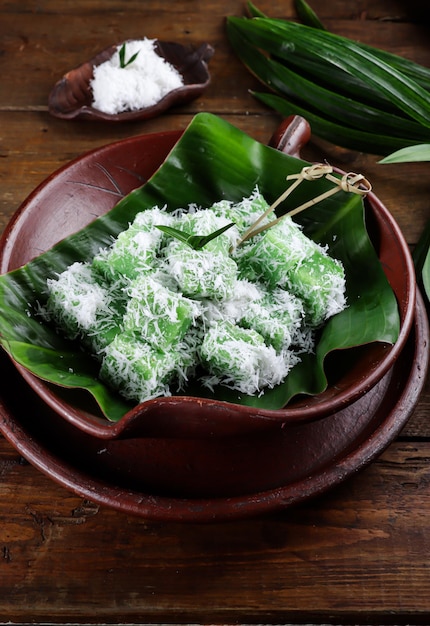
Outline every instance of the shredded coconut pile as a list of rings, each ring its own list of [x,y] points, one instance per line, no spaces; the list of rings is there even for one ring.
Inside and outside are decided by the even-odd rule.
[[[137,57],[125,67],[120,66],[119,47],[110,59],[94,68],[93,77],[90,83],[92,91],[94,108],[109,114],[116,114],[126,111],[133,111],[149,107],[155,104],[171,91],[184,85],[182,76],[173,66],[155,52],[155,40],[145,39],[126,42],[125,51],[125,63],[137,53]]]

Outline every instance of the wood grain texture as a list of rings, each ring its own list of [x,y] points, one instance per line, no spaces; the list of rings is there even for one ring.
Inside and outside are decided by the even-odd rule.
[[[398,620],[423,617],[430,612],[428,565],[430,542],[427,530],[430,501],[430,473],[427,443],[396,443],[369,468],[319,500],[276,515],[253,520],[212,525],[152,523],[98,507],[63,490],[19,459],[6,443],[0,441],[0,524],[2,612],[17,622],[25,618],[32,609],[35,620],[83,621],[94,610],[93,622],[152,623],[156,621],[230,623],[237,621],[248,623],[274,622],[288,623],[306,615],[312,621],[330,615],[334,623],[347,623],[352,618],[379,623],[391,612]]]
[[[376,462],[327,494],[278,514],[237,522],[201,525],[155,523],[95,505],[58,485],[22,459],[7,441],[0,437],[0,623],[169,623],[426,624],[430,617],[429,536],[430,502],[430,387],[428,382],[411,419],[398,438]],[[180,1],[62,0],[20,1],[0,0],[0,232],[28,194],[50,174],[84,152],[133,135],[185,128],[196,112],[208,110],[225,118],[261,142],[267,142],[281,118],[257,102],[248,92],[261,86],[236,60],[225,37],[225,16],[244,14],[245,3],[237,0]],[[207,41],[216,47],[210,65],[212,84],[200,99],[147,122],[113,125],[61,121],[48,116],[46,99],[53,84],[67,71],[114,41],[144,36],[196,44]],[[423,12],[428,3],[397,0],[329,0],[323,3],[310,2],[330,30],[430,65],[429,25]],[[314,138],[302,155],[311,160],[326,160],[344,169],[362,172],[371,181],[374,190],[396,218],[409,244],[414,246],[429,215],[430,182],[427,164],[379,165],[376,157],[341,149]],[[273,17],[293,18],[293,0],[260,0],[256,5]]]

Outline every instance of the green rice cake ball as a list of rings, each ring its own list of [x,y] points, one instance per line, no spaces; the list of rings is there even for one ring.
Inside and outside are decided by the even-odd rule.
[[[272,346],[266,346],[262,336],[254,330],[242,328],[230,322],[216,322],[208,329],[200,348],[200,357],[203,365],[207,368],[209,375],[203,378],[203,383],[210,387],[220,384],[250,395],[262,392],[266,387],[271,388],[282,382],[292,368],[300,359],[291,352],[286,351],[278,355]]]
[[[206,299],[202,300],[202,304],[203,310],[202,314],[203,324],[206,327],[217,321],[228,321],[234,323],[238,323],[242,318],[245,312],[254,300],[258,300],[262,298],[262,288],[257,284],[247,280],[238,279],[235,284],[233,294],[228,298],[221,300],[214,300]]]
[[[205,298],[211,298],[216,300],[228,298],[233,294],[237,278],[237,264],[229,255],[222,250],[214,251],[207,247],[196,251],[186,244],[174,240],[167,248],[168,271],[176,282],[180,291],[187,297],[200,299]]]
[[[155,208],[138,213],[133,222],[128,228],[120,233],[109,248],[101,249],[92,261],[96,270],[109,279],[115,279],[122,275],[130,279],[136,278],[140,273],[150,271],[154,268],[157,257],[163,242],[164,234],[156,225],[172,225],[173,217],[163,209]]]
[[[303,333],[304,307],[302,301],[294,295],[280,288],[268,291],[261,288],[261,296],[251,301],[244,310],[239,320],[240,325],[254,330],[261,334],[267,344],[273,346],[278,353],[289,348],[292,344],[297,345],[301,343],[300,337]]]
[[[125,308],[125,301],[124,294],[120,291],[110,289],[100,281],[97,274],[90,265],[85,263],[75,262],[59,275],[57,279],[47,279],[47,286],[49,295],[46,305],[47,314],[68,338],[73,339],[79,338],[96,353],[109,343],[121,329],[122,314]]]
[[[149,344],[137,341],[135,336],[129,333],[122,333],[117,335],[111,344],[106,348],[99,374],[101,379],[127,399],[139,402],[143,402],[155,397],[171,395],[169,384],[174,378],[179,360],[178,353],[158,350]]]
[[[288,276],[288,287],[303,300],[307,323],[313,327],[318,327],[334,315],[345,309],[346,305],[346,287],[344,270],[340,262],[328,257],[321,257],[320,253],[316,253],[300,264]]]
[[[245,243],[241,253],[239,247],[239,258],[238,262],[243,275],[251,274],[251,280],[257,278],[263,281],[269,287],[284,286],[288,278],[288,273],[292,270],[308,256],[314,253],[318,245],[305,236],[300,228],[290,217],[287,216],[279,222]]]
[[[270,288],[281,287],[301,298],[304,303],[307,323],[314,327],[319,326],[330,317],[344,309],[346,305],[345,291],[346,287],[344,270],[342,264],[329,256],[327,250],[304,235],[300,228],[287,216],[260,236],[254,245],[248,244],[238,261],[240,268],[240,274],[252,280],[259,279]]]
[[[279,352],[287,349],[291,346],[302,348],[306,346],[310,352],[313,348],[313,337],[309,331],[304,325],[304,308],[301,299],[281,288],[270,290],[266,289],[264,285],[243,279],[239,279],[236,284],[233,296],[227,300],[218,301],[204,300],[202,303],[204,308],[202,316],[205,326],[221,321],[229,321],[242,327],[252,329],[261,334],[267,345],[271,345]]]
[[[123,320],[124,329],[134,334],[144,341],[159,348],[163,348],[167,346],[174,346],[182,340],[185,334],[195,322],[197,317],[200,313],[200,306],[196,303],[178,293],[172,291],[161,283],[147,276],[143,276],[131,283],[128,293],[130,297]]]

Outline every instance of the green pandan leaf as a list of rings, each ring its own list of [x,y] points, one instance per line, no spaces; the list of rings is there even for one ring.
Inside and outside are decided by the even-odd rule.
[[[185,231],[170,226],[160,225],[156,225],[156,228],[186,244],[196,251],[200,250],[211,241],[232,227],[235,224],[232,222],[211,233],[208,235],[194,235]]]
[[[126,47],[126,43],[124,43],[120,49],[119,51],[120,69],[124,69],[129,65],[133,63],[137,57],[139,53],[139,51],[138,51],[134,54],[127,60],[125,59]]]
[[[68,388],[85,389],[94,397],[109,420],[117,420],[131,407],[98,379],[93,358],[85,354],[78,345],[63,339],[37,315],[38,306],[46,300],[46,281],[76,261],[88,260],[122,230],[126,229],[137,213],[147,208],[166,205],[172,211],[193,204],[206,208],[223,199],[237,202],[250,195],[257,185],[268,202],[272,203],[285,191],[287,175],[298,173],[307,163],[262,144],[215,115],[200,112],[193,120],[160,167],[146,184],[127,195],[111,210],[74,235],[70,236],[23,267],[0,277],[0,341],[6,351],[18,362],[43,379]],[[258,397],[246,397],[219,386],[213,394],[217,399],[269,409],[280,409],[298,393],[313,394],[322,392],[327,385],[324,363],[326,356],[339,348],[347,348],[375,341],[394,343],[398,337],[399,321],[397,302],[372,245],[365,227],[363,202],[360,196],[340,192],[296,216],[307,235],[328,246],[332,255],[342,260],[346,272],[348,307],[328,323],[321,334],[315,354],[306,356],[291,372],[284,383]],[[333,183],[322,178],[315,181],[304,181],[276,212],[282,214],[332,188]],[[209,394],[195,382],[186,390],[188,394],[203,396]],[[341,350],[332,357],[342,359],[349,350]]]
[[[251,17],[266,17],[266,15],[251,2],[247,2],[247,8],[248,12]]]
[[[430,108],[429,103],[430,69],[400,57],[329,32],[325,28],[304,0],[296,0],[295,4],[304,24],[265,17],[253,4],[249,10],[251,18],[231,16],[227,18],[227,34],[235,52],[252,74],[276,94],[254,94],[274,110],[289,109],[291,115],[299,108],[309,112],[308,119],[315,134],[335,144],[354,149],[384,155],[400,148],[428,141],[430,130]]]
[[[425,134],[421,125],[413,121],[348,97],[320,85],[315,81],[302,76],[303,70],[296,71],[260,52],[248,38],[230,24],[228,32],[232,44],[238,56],[245,66],[275,93],[252,93],[256,98],[285,115],[298,114],[306,118],[311,125],[313,133],[331,141],[334,137],[344,145],[356,150],[372,151],[376,148],[381,152],[391,151],[403,146],[407,143],[420,143],[424,140]]]
[[[324,26],[317,15],[307,3],[303,0],[295,0],[294,5],[298,16],[301,21],[305,24],[309,26],[323,30],[326,30]]]
[[[419,285],[423,287],[429,302],[430,302],[430,221],[428,221],[414,250],[413,258]],[[382,164],[390,164],[412,162],[425,162],[430,161],[430,144],[420,144],[415,146],[409,146],[399,150],[391,154],[378,162]]]
[[[429,250],[426,255],[422,270],[422,279],[423,285],[428,301],[430,301],[430,250]]]
[[[363,82],[370,84],[374,89],[405,114],[418,122],[425,128],[430,128],[430,106],[428,100],[428,92],[416,81],[384,60],[368,48],[361,46],[353,41],[326,31],[278,19],[258,18],[247,19],[230,17],[227,22],[228,33],[237,30],[252,42],[255,48],[264,50],[269,54],[288,62],[291,54],[300,51],[319,59],[330,67],[339,68]]]
[[[384,164],[389,164],[409,162],[425,162],[430,161],[430,143],[423,143],[403,148],[396,151],[380,160],[379,163]]]
[[[423,287],[429,302],[430,302],[430,221],[428,221],[413,252],[413,257],[418,284]]]

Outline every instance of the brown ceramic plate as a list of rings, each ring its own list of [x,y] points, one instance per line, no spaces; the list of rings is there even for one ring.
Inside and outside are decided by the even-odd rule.
[[[89,399],[75,390],[71,393],[49,385],[18,365],[21,375],[57,414],[85,432],[103,439],[117,439],[135,437],[198,437],[231,436],[274,428],[277,433],[284,424],[319,419],[338,411],[370,390],[392,366],[400,354],[409,335],[415,311],[415,277],[410,253],[398,226],[392,216],[372,192],[367,201],[368,225],[382,265],[399,302],[401,329],[398,340],[393,347],[377,343],[358,349],[355,363],[344,368],[337,367],[332,377],[333,383],[322,394],[295,400],[282,410],[267,410],[190,397],[159,398],[139,405],[117,423],[108,422]],[[81,157],[56,172],[39,186],[22,205],[6,229],[0,243],[0,272],[6,272],[19,267],[112,208],[123,196],[146,181],[161,164],[179,137],[180,131],[134,137],[96,150]],[[303,118],[295,118],[282,127],[273,142],[294,155],[309,136],[309,129]]]
[[[410,417],[426,379],[429,355],[428,347],[429,333],[427,316],[422,300],[418,295],[414,324],[405,346],[392,368],[368,394],[342,411],[318,422],[287,427],[280,431],[245,437],[209,440],[191,440],[135,439],[107,442],[91,436],[58,417],[22,379],[5,354],[0,354],[1,381],[0,404],[0,431],[25,458],[41,471],[61,485],[96,503],[151,520],[205,522],[237,519],[280,510],[325,492],[361,469],[378,456],[398,434]]]
[[[200,96],[210,83],[210,76],[207,64],[214,52],[213,48],[206,43],[197,48],[176,43],[156,40],[155,51],[163,58],[177,69],[183,78],[184,86],[171,91],[155,105],[135,111],[130,111],[112,115],[96,109],[92,106],[92,97],[90,83],[93,76],[93,68],[109,59],[120,44],[112,45],[99,53],[95,57],[76,68],[69,71],[55,84],[49,96],[48,103],[48,108],[51,115],[64,119],[84,119],[117,122],[148,119],[158,115],[175,105],[183,104]]]

